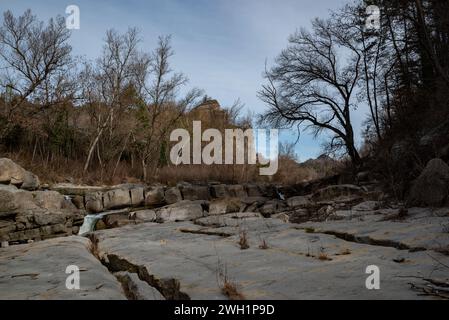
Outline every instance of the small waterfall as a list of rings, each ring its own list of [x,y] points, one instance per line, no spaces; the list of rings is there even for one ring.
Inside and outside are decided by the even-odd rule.
[[[283,201],[285,200],[285,196],[279,191],[278,187],[275,187],[275,190],[277,195],[279,199]]]
[[[105,214],[98,214],[92,215],[94,214],[89,214],[84,217],[84,220],[82,226],[80,227],[78,235],[81,235],[94,231],[94,228],[97,221],[101,219],[104,215]]]

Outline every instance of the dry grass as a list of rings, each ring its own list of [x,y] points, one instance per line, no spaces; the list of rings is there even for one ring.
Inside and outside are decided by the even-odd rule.
[[[241,231],[243,232],[240,232],[239,242],[238,243],[240,247],[241,250],[245,250],[249,248],[250,248],[247,236],[247,232],[245,231]]]
[[[219,261],[218,266],[218,273],[217,271],[218,279],[218,283],[222,293],[231,300],[245,300],[245,298],[243,294],[239,291],[238,286],[237,284],[229,279],[226,266],[221,265]]]
[[[231,300],[243,300],[245,299],[242,293],[239,292],[235,283],[227,281],[226,280],[222,288],[222,293],[226,296]]]
[[[269,247],[265,239],[263,239],[261,244],[259,246],[260,249],[265,250],[269,249]]]
[[[33,154],[25,150],[19,152],[2,154],[2,157],[8,157],[30,171],[38,175],[43,183],[69,182],[89,185],[112,184],[145,182],[150,183],[158,182],[170,185],[174,185],[181,181],[193,182],[218,181],[225,183],[246,183],[250,182],[292,184],[306,181],[315,177],[316,173],[307,168],[300,167],[299,164],[290,159],[280,159],[278,173],[273,177],[260,176],[258,165],[182,165],[178,166],[168,165],[149,172],[147,181],[142,181],[142,167],[137,163],[123,160],[116,165],[116,159],[109,163],[105,163],[101,166],[93,160],[86,174],[83,169],[85,159],[83,155],[75,159],[58,156],[44,157],[36,154],[33,159]]]
[[[332,261],[332,260],[326,253],[322,252],[321,252],[318,257],[318,260],[323,261]]]
[[[350,255],[351,253],[350,249],[345,249],[341,251],[336,255]]]

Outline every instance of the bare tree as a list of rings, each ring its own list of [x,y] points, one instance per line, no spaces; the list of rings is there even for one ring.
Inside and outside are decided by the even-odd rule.
[[[122,35],[113,30],[107,31],[102,55],[97,61],[97,70],[94,71],[94,76],[96,80],[96,91],[90,91],[90,97],[94,97],[95,103],[99,103],[98,107],[103,110],[106,106],[106,114],[99,113],[94,113],[95,119],[95,128],[84,167],[84,173],[88,168],[94,152],[98,146],[99,141],[106,129],[109,129],[109,143],[116,143],[113,138],[116,113],[122,111],[123,108],[128,107],[125,101],[126,91],[131,87],[136,88],[140,82],[138,77],[141,77],[141,68],[149,65],[150,58],[138,50],[138,45],[139,41],[137,29],[132,28]],[[93,84],[88,82],[89,85]]]
[[[29,9],[22,15],[15,18],[11,11],[5,11],[3,23],[0,29],[0,52],[2,72],[0,86],[5,88],[1,91],[7,92],[12,98],[2,111],[3,115],[6,119],[6,124],[2,129],[2,136],[9,130],[9,126],[12,122],[11,118],[19,107],[26,101],[34,99],[44,107],[47,107],[58,102],[64,96],[63,92],[67,89],[64,75],[71,61],[71,47],[67,42],[71,32],[65,27],[65,20],[59,16],[55,19],[50,19],[46,25],[38,20]],[[51,96],[55,92],[60,94]]]
[[[351,112],[354,108],[353,99],[360,76],[362,57],[354,46],[353,40],[345,34],[345,30],[335,25],[329,20],[315,19],[312,24],[312,33],[303,29],[291,36],[289,40],[290,45],[279,56],[274,67],[266,72],[266,78],[268,82],[259,93],[259,97],[270,107],[267,112],[261,115],[260,122],[280,127],[285,126],[289,127],[296,126],[312,130],[316,136],[324,131],[332,134],[330,145],[332,149],[344,148],[354,164],[360,163],[360,157],[355,144],[353,128],[351,118]]]
[[[170,57],[174,54],[170,42],[170,36],[159,37],[158,47],[154,50],[150,56],[150,63],[146,66],[149,68],[141,73],[145,76],[140,78],[142,91],[143,104],[140,115],[140,134],[135,142],[137,151],[140,157],[144,181],[148,176],[147,168],[150,161],[153,165],[152,170],[156,169],[159,161],[164,144],[168,141],[169,132],[182,116],[191,108],[196,104],[202,93],[199,89],[193,89],[183,96],[185,97],[179,98],[180,89],[186,85],[188,81],[187,77],[181,73],[173,73],[169,61]]]

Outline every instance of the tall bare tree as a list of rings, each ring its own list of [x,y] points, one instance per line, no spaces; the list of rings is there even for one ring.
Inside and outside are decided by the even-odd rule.
[[[259,97],[269,106],[268,111],[261,115],[260,121],[278,127],[286,127],[298,126],[306,129],[310,129],[317,135],[323,132],[332,134],[329,146],[332,152],[344,148],[354,164],[358,164],[361,160],[355,144],[351,113],[354,107],[353,100],[360,77],[362,57],[354,46],[354,40],[347,36],[344,29],[328,20],[315,19],[312,24],[312,32],[302,29],[294,34],[289,39],[289,45],[279,56],[274,67],[266,72],[266,78],[268,82],[259,93]]]
[[[152,165],[151,169],[153,174],[164,151],[164,145],[168,143],[168,139],[170,131],[173,127],[184,114],[195,105],[202,93],[199,89],[193,89],[187,92],[184,96],[180,97],[180,90],[187,84],[188,80],[184,74],[180,73],[174,73],[170,66],[170,59],[174,53],[171,46],[170,40],[170,36],[159,37],[158,46],[150,56],[150,62],[147,66],[148,68],[142,70],[143,77],[139,78],[143,81],[140,86],[142,93],[143,103],[140,114],[140,133],[135,142],[141,162],[144,181],[148,176],[148,172],[147,168],[150,161]]]

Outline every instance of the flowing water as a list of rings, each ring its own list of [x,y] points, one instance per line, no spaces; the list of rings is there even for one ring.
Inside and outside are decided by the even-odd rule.
[[[84,220],[82,226],[80,227],[78,235],[81,235],[94,231],[94,228],[97,221],[101,219],[105,215],[103,214],[89,214],[84,217]]]

